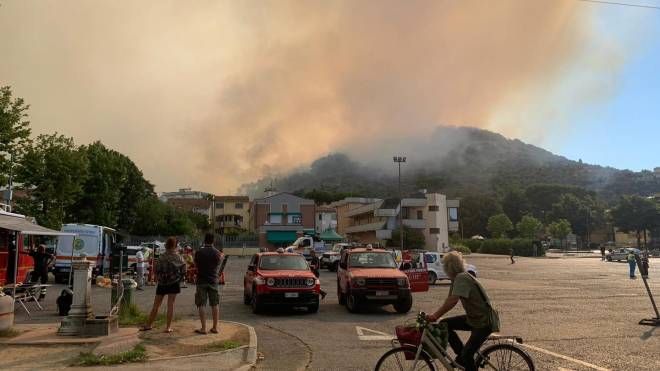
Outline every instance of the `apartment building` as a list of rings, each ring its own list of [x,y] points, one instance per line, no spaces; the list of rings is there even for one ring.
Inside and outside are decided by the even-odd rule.
[[[171,199],[210,199],[212,196],[212,194],[204,192],[199,191],[195,191],[190,188],[181,188],[177,191],[171,192],[164,192],[160,194],[159,198],[162,202],[166,202]]]
[[[214,215],[215,233],[219,235],[233,235],[245,232],[249,230],[250,212],[250,202],[248,196],[215,196],[214,201]]]
[[[404,226],[421,231],[425,238],[425,249],[433,251],[445,251],[449,246],[449,232],[458,230],[458,216],[459,200],[447,200],[445,194],[421,192],[403,199],[399,204],[399,199],[395,198],[380,200],[364,204],[352,203],[353,207],[348,209],[345,205],[350,203],[339,204],[346,209],[343,213],[338,212],[338,225],[342,225],[344,232],[349,239],[363,243],[374,243],[386,244],[392,237],[392,233],[398,226],[400,212]],[[391,241],[390,245],[397,246],[399,241]]]
[[[279,247],[288,246],[298,238],[306,234],[311,234],[315,233],[315,204],[313,200],[306,199],[287,193],[279,193],[263,198],[254,200],[251,205],[250,214],[250,224],[254,231],[258,233],[259,239],[259,246],[267,249],[271,251]]]
[[[210,219],[212,215],[212,201],[208,199],[182,198],[169,198],[164,201],[168,204],[181,211],[195,213],[203,215]]]
[[[371,204],[382,200],[374,198],[349,197],[331,204],[330,205],[331,208],[335,209],[336,213],[337,224],[336,229],[337,233],[344,235],[346,234],[346,230],[349,226],[350,220],[346,214],[352,209]]]
[[[316,214],[315,221],[316,219],[315,228],[316,233],[320,235],[322,233],[328,230],[336,230],[337,226],[337,213],[335,209],[331,207],[327,206],[320,206],[316,208]]]

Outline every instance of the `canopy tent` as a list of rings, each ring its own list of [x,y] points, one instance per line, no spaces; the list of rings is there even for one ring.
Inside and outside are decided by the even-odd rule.
[[[267,231],[267,241],[274,244],[288,244],[293,243],[297,239],[297,235],[296,231]]]
[[[327,230],[320,234],[319,238],[324,241],[340,241],[344,239],[344,238],[340,235],[333,229],[327,229]]]

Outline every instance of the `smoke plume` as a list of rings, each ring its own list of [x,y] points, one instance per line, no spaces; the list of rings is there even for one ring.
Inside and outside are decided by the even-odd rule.
[[[515,118],[518,111],[527,111],[562,86],[563,77],[575,61],[584,61],[583,52],[592,37],[590,7],[572,0],[512,0],[322,1],[194,1],[86,2],[80,1],[8,2],[0,8],[0,83],[15,86],[15,93],[32,104],[31,117],[36,132],[58,131],[75,137],[79,143],[98,139],[133,158],[161,191],[187,185],[215,193],[232,192],[242,183],[301,166],[328,152],[348,152],[359,158],[389,160],[397,150],[414,157],[416,145],[441,124],[473,126],[495,130],[509,136],[541,136],[549,129],[540,117]],[[593,55],[600,61],[615,52],[609,51]]]

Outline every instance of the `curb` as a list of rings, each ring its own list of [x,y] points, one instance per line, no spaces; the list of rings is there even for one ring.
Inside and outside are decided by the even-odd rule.
[[[230,321],[226,321],[226,322],[244,326],[248,328],[249,334],[249,343],[245,356],[245,360],[248,364],[237,368],[237,371],[247,371],[252,369],[256,365],[258,357],[257,351],[258,341],[255,329],[251,326],[244,324]]]

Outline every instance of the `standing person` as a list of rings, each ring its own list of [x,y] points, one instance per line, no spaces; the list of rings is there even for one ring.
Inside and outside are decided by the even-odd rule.
[[[316,252],[313,248],[310,252],[311,259],[310,263],[310,267],[312,271],[317,278],[320,278],[320,260],[316,253]],[[321,288],[320,292],[322,300],[326,297],[327,293],[323,290]]]
[[[174,307],[176,295],[180,293],[180,283],[184,276],[185,272],[185,264],[182,258],[177,251],[177,241],[175,237],[170,237],[166,242],[165,249],[165,253],[161,254],[157,262],[156,269],[156,273],[157,285],[156,294],[151,312],[147,323],[139,331],[146,331],[151,330],[163,300],[164,296],[167,296],[167,325],[165,331],[167,333],[173,332],[171,325],[174,314]]]
[[[48,271],[49,267],[53,262],[55,260],[55,256],[52,254],[47,252],[45,244],[40,244],[37,249],[30,249],[29,255],[33,257],[34,265],[34,270],[31,276],[31,282],[34,283],[40,282],[42,285],[48,283]],[[46,294],[46,287],[41,287],[40,295],[39,296],[39,300],[44,299]]]
[[[606,260],[605,251],[605,246],[601,244],[600,247],[601,257],[601,261],[605,261]]]
[[[485,290],[477,280],[465,271],[465,263],[460,252],[449,252],[443,258],[443,266],[445,272],[452,282],[449,294],[444,303],[434,314],[426,316],[428,321],[434,322],[453,308],[460,300],[466,313],[467,314],[444,319],[440,321],[447,324],[449,335],[449,343],[457,356],[456,361],[468,371],[476,371],[474,356],[476,352],[487,339],[492,332],[499,331],[499,318],[496,311],[492,307]],[[472,332],[467,342],[463,345],[455,330]]]
[[[186,264],[186,275],[184,283],[183,288],[187,288],[187,283],[195,284],[194,273],[194,259],[191,246],[187,245],[184,250],[185,252],[183,256],[184,260]]]
[[[206,233],[204,240],[204,245],[196,253],[193,260],[197,270],[197,279],[195,297],[195,303],[198,308],[201,324],[201,328],[194,331],[199,334],[207,334],[205,307],[208,303],[211,307],[213,322],[213,326],[209,332],[218,334],[219,306],[219,269],[222,258],[221,254],[213,245],[215,236],[211,233]]]
[[[627,261],[629,265],[630,277],[632,279],[636,278],[635,274],[636,266],[636,261],[635,254],[634,250],[630,249],[627,256]]]
[[[514,249],[512,248],[510,248],[510,256],[511,264],[514,264],[515,263],[514,256]]]
[[[144,283],[145,277],[145,269],[146,265],[144,253],[145,253],[147,249],[146,247],[141,247],[143,248],[136,253],[136,261],[137,259],[136,266],[137,290],[143,290]]]

